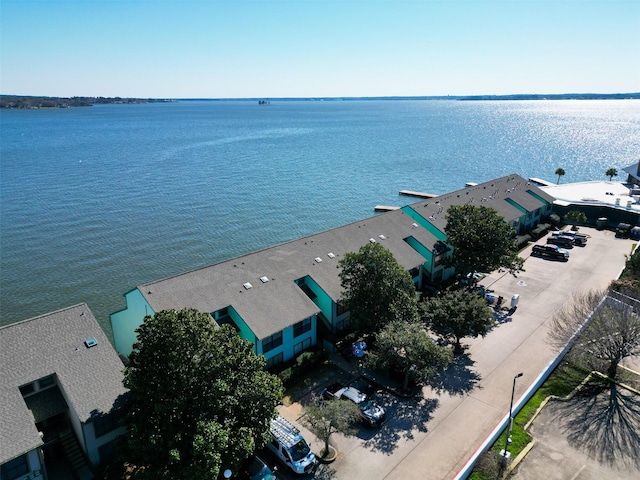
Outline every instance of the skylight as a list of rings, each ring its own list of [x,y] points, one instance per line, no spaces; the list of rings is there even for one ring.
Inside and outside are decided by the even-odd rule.
[[[269,281],[268,277],[264,276],[260,277],[261,282],[263,283],[267,283]]]
[[[322,262],[322,258],[318,257],[316,257],[315,260],[317,263],[321,263]]]
[[[247,282],[243,284],[243,287],[247,290],[251,289],[252,287],[251,283]]]
[[[328,255],[329,258],[335,258],[335,254],[331,252],[329,252]]]

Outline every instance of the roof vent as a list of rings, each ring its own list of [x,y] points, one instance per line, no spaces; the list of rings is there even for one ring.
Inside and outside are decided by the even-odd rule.
[[[247,282],[243,284],[243,287],[247,290],[251,289],[252,287],[251,283]]]
[[[414,222],[413,224],[412,222],[412,227],[414,228],[418,228],[419,226],[418,224]]]
[[[328,255],[329,258],[335,258],[335,254],[331,252],[329,252]]]
[[[321,263],[322,262],[322,258],[318,257],[316,257],[315,260],[317,263]]]
[[[86,339],[84,342],[87,348],[90,348],[96,346],[98,343],[96,338],[94,337],[93,337]]]
[[[261,282],[263,283],[267,283],[269,280],[267,276],[263,276],[261,277],[260,278]]]

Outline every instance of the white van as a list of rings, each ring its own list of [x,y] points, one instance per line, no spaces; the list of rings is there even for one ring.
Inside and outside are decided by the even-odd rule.
[[[273,440],[267,446],[281,461],[295,473],[300,474],[307,473],[311,473],[315,466],[316,462],[315,454],[310,448],[297,427],[283,417],[279,416],[271,420],[271,425],[270,430]]]

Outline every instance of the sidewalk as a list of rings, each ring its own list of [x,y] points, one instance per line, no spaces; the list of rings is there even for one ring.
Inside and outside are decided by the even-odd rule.
[[[495,272],[485,278],[481,283],[509,299],[515,294],[519,295],[518,309],[508,322],[501,324],[484,338],[466,340],[469,363],[464,373],[470,376],[467,385],[473,389],[456,392],[428,387],[423,388],[424,399],[414,405],[397,398],[388,410],[402,411],[403,415],[390,416],[386,424],[369,438],[334,436],[331,441],[339,451],[339,458],[331,467],[331,479],[452,479],[508,411],[513,378],[519,371],[524,374],[516,383],[515,396],[517,400],[557,353],[548,345],[546,324],[557,310],[574,292],[606,287],[623,269],[626,257],[631,251],[632,241],[614,238],[613,232],[582,228],[591,235],[588,246],[572,248],[570,262],[555,262],[533,257],[525,261],[525,270],[517,278]],[[295,404],[281,409],[283,415],[294,420],[301,414],[300,406]],[[526,259],[532,251],[530,247],[520,254]],[[411,410],[416,421],[409,423]],[[354,368],[344,361],[349,372]]]

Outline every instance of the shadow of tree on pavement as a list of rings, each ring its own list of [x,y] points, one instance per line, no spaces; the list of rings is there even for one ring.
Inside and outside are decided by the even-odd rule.
[[[561,424],[570,445],[576,449],[584,451],[599,462],[614,467],[628,467],[640,469],[640,401],[640,397],[632,392],[611,382],[603,383],[589,383],[586,389],[578,396],[558,407],[555,417]]]
[[[438,399],[430,398],[403,398],[394,396],[391,403],[385,405],[388,421],[380,427],[380,431],[364,441],[364,447],[375,451],[379,451],[388,454],[392,454],[398,446],[399,439],[414,439],[413,431],[427,432],[427,425],[439,403]]]
[[[478,386],[481,376],[470,368],[476,363],[466,353],[455,356],[451,364],[438,372],[425,383],[438,394],[445,392],[451,395],[463,395],[471,391]]]

